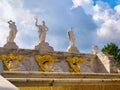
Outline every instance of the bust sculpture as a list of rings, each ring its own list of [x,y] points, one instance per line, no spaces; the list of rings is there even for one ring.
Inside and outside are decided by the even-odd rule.
[[[15,24],[16,23],[11,20],[8,21],[10,31],[9,32],[9,36],[7,38],[7,42],[14,42],[14,40],[16,36],[17,32],[17,28]]]
[[[42,21],[42,25],[38,25],[38,18],[36,16],[35,21],[36,19],[35,25],[38,29],[39,39],[39,43],[45,42],[46,36],[46,32],[48,31],[48,27],[45,25],[45,21]]]
[[[95,46],[92,46],[92,50],[93,54],[97,54],[98,50],[98,46],[97,45],[93,45]]]

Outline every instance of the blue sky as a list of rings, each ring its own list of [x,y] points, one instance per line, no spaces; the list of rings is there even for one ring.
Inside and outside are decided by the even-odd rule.
[[[68,28],[71,26],[73,27],[73,31],[76,39],[76,45],[81,53],[91,53],[91,47],[94,45],[98,45],[100,51],[105,44],[106,44],[110,42],[116,43],[120,48],[120,30],[119,26],[120,20],[120,0],[1,0],[0,3],[0,9],[1,13],[0,20],[0,46],[2,47],[6,42],[6,37],[8,36],[9,30],[8,26],[7,21],[11,19],[16,22],[17,27],[18,31],[15,41],[19,48],[33,49],[36,44],[37,46],[38,42],[38,36],[37,29],[34,25],[35,22],[34,18],[35,16],[39,16],[39,24],[41,24],[42,20],[45,20],[47,26],[48,26],[49,30],[47,33],[46,42],[50,43],[48,44],[53,47],[55,51],[66,51],[66,50],[69,45],[69,41],[67,35]]]
[[[116,5],[120,4],[120,0],[101,0],[102,1],[109,4],[110,6],[110,7],[114,8]],[[93,0],[96,5],[96,3],[97,1],[101,1],[100,0]]]

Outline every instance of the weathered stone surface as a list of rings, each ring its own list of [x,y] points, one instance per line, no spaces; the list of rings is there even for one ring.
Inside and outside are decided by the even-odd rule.
[[[31,71],[33,72],[6,72],[2,73],[2,75],[15,85],[19,87],[34,86],[38,86],[36,87],[41,86],[75,86],[86,85],[84,86],[91,85],[119,85],[120,81],[120,74],[111,74],[103,73],[105,74],[100,73],[96,74],[97,73],[82,73],[84,74],[78,73],[69,73],[55,72],[57,73],[53,72],[35,72]]]
[[[80,67],[81,73],[94,73],[94,70],[93,72],[91,68],[88,64],[87,66],[86,63],[82,63],[84,64],[80,64]]]
[[[19,65],[19,71],[39,71],[39,67],[34,57],[35,56],[24,56],[23,60],[20,61],[18,67]]]
[[[107,79],[111,78],[112,79],[116,78],[120,78],[120,74],[118,73],[110,73],[112,74],[106,73],[76,73],[62,72],[45,72],[31,71],[20,71],[22,72],[18,71],[14,71],[14,72],[9,71],[5,71],[2,73],[2,77],[3,76],[6,78],[11,78],[9,77],[14,78],[27,78],[25,77],[30,78],[91,78],[92,80],[92,78],[96,79],[99,78],[103,79]]]
[[[0,75],[3,71],[3,64],[1,59],[0,62]]]
[[[69,46],[66,51],[72,53],[79,53],[79,51],[76,46]]]
[[[54,51],[53,47],[49,46],[50,45],[46,42],[41,42],[43,43],[39,43],[36,47],[35,45],[35,50],[38,50],[42,53],[49,52],[53,52]]]
[[[4,46],[5,48],[10,49],[18,49],[18,47],[15,42],[7,42]]]
[[[42,53],[38,50],[22,49],[12,49],[2,48],[1,46],[0,51],[0,55],[9,55],[7,54],[12,53],[16,56],[17,55],[22,55],[24,57],[18,64],[18,70],[21,71],[39,71],[39,66],[35,59],[35,55],[42,55],[40,56],[49,55],[53,56],[57,59],[56,60],[53,67],[53,72],[69,72],[70,67],[67,61],[66,60],[67,57],[79,57],[83,58],[84,62],[79,65],[81,72],[82,73],[88,73],[86,72],[93,73],[108,73],[108,70],[107,72],[106,68],[102,62],[97,56],[98,55],[90,54],[78,53],[62,52],[42,52]],[[110,68],[111,67],[114,67],[109,70],[112,72],[116,70],[116,68],[114,68],[115,64],[111,64]],[[112,63],[112,58],[109,57],[110,60],[111,58],[110,62],[107,63]]]
[[[69,65],[66,61],[65,59],[57,59],[54,65],[54,72],[69,72]]]

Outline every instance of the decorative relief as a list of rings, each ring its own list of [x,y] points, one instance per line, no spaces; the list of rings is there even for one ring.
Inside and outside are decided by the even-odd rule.
[[[40,70],[42,70],[44,72],[52,72],[53,70],[53,66],[55,61],[55,57],[49,55],[39,56],[41,55],[37,55],[35,56],[37,63],[38,61],[38,64],[40,68]]]
[[[82,63],[83,63],[84,59],[83,61],[83,58],[73,57],[67,57],[66,61],[69,63],[70,67],[70,72],[80,72],[79,64]]]
[[[19,61],[23,59],[23,56],[21,55],[15,56],[15,55],[11,53],[7,55],[0,55],[0,59],[3,61],[4,65],[4,70],[17,71],[18,69],[18,65]]]

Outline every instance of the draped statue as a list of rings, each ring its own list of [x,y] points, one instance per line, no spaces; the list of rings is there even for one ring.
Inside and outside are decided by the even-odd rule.
[[[14,42],[14,40],[16,36],[17,32],[17,28],[15,24],[16,23],[11,20],[8,21],[10,31],[9,32],[9,36],[7,38],[7,42]]]
[[[71,26],[68,30],[68,34],[67,32],[70,43],[70,46],[75,46],[75,39],[74,34],[72,30],[72,28]]]

